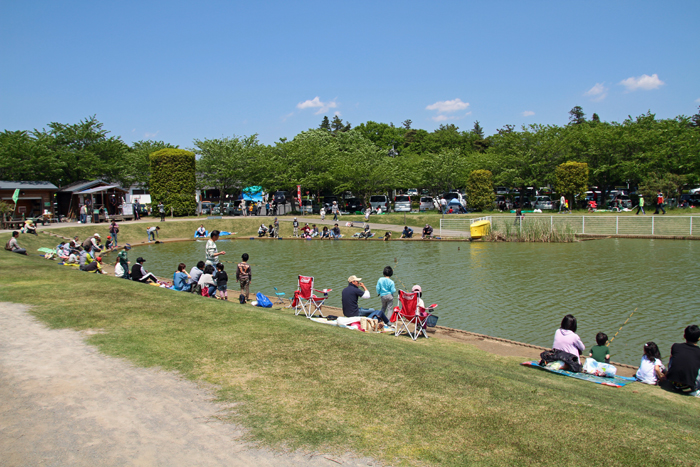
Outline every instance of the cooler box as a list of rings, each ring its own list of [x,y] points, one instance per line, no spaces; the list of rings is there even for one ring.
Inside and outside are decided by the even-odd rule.
[[[487,220],[483,220],[472,223],[470,227],[470,233],[472,238],[477,239],[481,238],[485,236],[489,233],[491,226],[491,222]]]

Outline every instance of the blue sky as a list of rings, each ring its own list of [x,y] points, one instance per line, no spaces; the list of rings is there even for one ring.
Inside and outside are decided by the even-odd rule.
[[[236,2],[232,1],[168,2],[1,1],[0,34],[0,130],[26,130],[45,127],[49,122],[74,123],[95,113],[106,129],[129,143],[142,139],[162,140],[188,149],[194,139],[255,134],[266,144],[318,125],[323,116],[336,113],[354,125],[370,120],[397,124],[411,118],[414,127],[432,131],[443,123],[451,123],[469,130],[478,119],[488,135],[507,124],[566,124],[570,108],[580,104],[589,118],[596,111],[604,121],[618,121],[650,111],[661,118],[695,114],[700,103],[700,1],[606,1],[314,2]]]

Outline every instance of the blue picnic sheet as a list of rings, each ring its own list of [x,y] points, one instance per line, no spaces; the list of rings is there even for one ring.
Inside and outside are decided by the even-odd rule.
[[[526,366],[535,367],[539,369],[566,376],[598,384],[614,387],[622,387],[628,384],[637,381],[632,377],[625,377],[621,376],[609,377],[602,377],[584,373],[577,373],[565,370],[556,370],[547,368],[539,365],[538,361],[527,361],[520,364]]]

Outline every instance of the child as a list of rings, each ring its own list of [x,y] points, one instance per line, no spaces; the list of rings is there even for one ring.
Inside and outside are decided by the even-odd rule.
[[[227,288],[228,276],[224,270],[224,266],[221,262],[216,265],[217,272],[216,275],[217,290],[218,290],[217,298],[223,300],[228,300]]]
[[[376,287],[377,294],[380,296],[382,306],[381,307],[381,315],[386,315],[387,310],[393,311],[393,307],[394,295],[397,293],[395,284],[391,278],[393,275],[393,270],[390,266],[386,266],[383,271],[383,277],[378,280]],[[387,322],[384,318],[383,321]]]
[[[242,256],[242,262],[238,264],[237,269],[236,276],[236,280],[240,282],[241,294],[245,296],[247,302],[249,298],[249,285],[252,280],[252,273],[250,265],[246,263],[248,262],[249,256],[246,252]]]
[[[634,377],[640,382],[652,385],[656,385],[660,379],[662,379],[665,368],[660,359],[661,357],[658,347],[654,342],[649,342],[644,345],[644,353],[638,370]]]
[[[296,217],[294,217],[292,225],[293,225],[293,235],[296,237],[298,237],[298,233],[299,223]]]
[[[691,325],[686,327],[684,333],[685,343],[677,343],[672,346],[668,372],[666,374],[668,381],[678,390],[689,395],[700,397],[700,348],[697,344],[700,337],[700,328],[696,325]]]
[[[105,244],[105,248],[110,251],[113,251],[115,247],[114,242],[113,244],[111,236],[108,236]]]
[[[384,241],[389,241],[391,238],[391,234],[392,236],[391,232],[387,231],[384,236]]]
[[[603,363],[609,363],[610,361],[609,347],[606,344],[608,340],[608,336],[604,333],[600,332],[596,336],[596,341],[598,345],[592,347],[589,353],[589,356],[598,362]]]
[[[198,281],[198,284],[204,296],[205,289],[210,297],[215,297],[216,283],[213,278],[214,268],[212,265],[206,265]]]

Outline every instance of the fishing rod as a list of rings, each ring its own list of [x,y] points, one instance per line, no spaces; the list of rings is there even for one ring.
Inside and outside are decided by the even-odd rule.
[[[629,316],[626,320],[620,327],[613,337],[606,345],[607,346],[608,346],[612,343],[624,326],[625,325],[626,325],[632,316],[637,310],[637,308],[635,308],[635,309]]]

